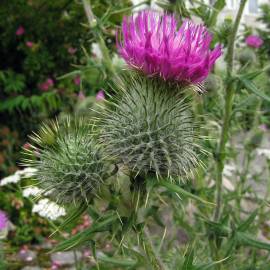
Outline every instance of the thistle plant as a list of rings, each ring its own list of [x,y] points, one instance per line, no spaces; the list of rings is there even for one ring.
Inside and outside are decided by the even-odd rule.
[[[123,76],[116,75],[113,97],[105,103],[106,107],[99,114],[98,123],[91,120],[77,120],[59,124],[45,125],[40,132],[32,137],[32,149],[28,151],[30,165],[38,170],[36,178],[43,189],[60,203],[80,205],[71,215],[69,221],[75,219],[90,206],[95,222],[90,228],[59,245],[56,249],[74,247],[94,239],[95,232],[108,231],[115,235],[119,245],[122,245],[127,232],[131,231],[137,235],[139,245],[147,258],[146,265],[154,269],[167,269],[157,253],[148,234],[146,219],[152,214],[142,214],[147,206],[147,198],[151,195],[148,187],[160,184],[172,192],[203,202],[202,199],[181,187],[181,180],[188,179],[196,167],[201,163],[200,158],[201,153],[199,128],[194,118],[190,100],[196,95],[203,92],[202,83],[206,79],[214,64],[221,54],[221,46],[217,45],[211,50],[212,36],[204,25],[197,25],[186,19],[179,28],[177,16],[147,10],[123,19],[122,30],[118,35],[118,52],[128,64]],[[107,202],[104,211],[93,211],[96,197]],[[118,176],[126,173],[129,182],[117,188]],[[87,1],[83,1],[90,22],[94,17],[89,13],[90,7]],[[153,213],[155,207],[149,206],[149,213]],[[125,214],[121,211],[124,207],[128,209]],[[107,181],[111,176],[113,181]],[[106,188],[106,192],[99,191]]]

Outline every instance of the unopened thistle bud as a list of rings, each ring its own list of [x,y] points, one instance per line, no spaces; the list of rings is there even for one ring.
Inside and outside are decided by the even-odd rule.
[[[93,198],[98,191],[100,186],[104,181],[105,175],[109,169],[105,162],[101,149],[94,141],[90,126],[82,120],[77,120],[74,122],[67,120],[64,124],[59,126],[56,122],[49,125],[45,125],[41,128],[40,132],[32,137],[33,144],[30,150],[25,150],[28,156],[33,157],[33,152],[37,152],[39,157],[26,160],[26,162],[37,169],[36,177],[42,189],[60,203],[74,203],[83,201],[87,202]]]

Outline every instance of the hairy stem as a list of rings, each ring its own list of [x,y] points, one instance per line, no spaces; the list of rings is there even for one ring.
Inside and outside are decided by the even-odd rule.
[[[158,256],[154,248],[152,243],[151,238],[147,229],[145,227],[144,232],[141,233],[140,237],[140,241],[143,248],[151,265],[154,270],[164,270],[166,269],[161,260]]]
[[[91,28],[96,24],[96,20],[92,11],[92,10],[89,0],[82,0],[84,9],[88,20],[89,25]]]
[[[217,190],[216,199],[216,206],[214,216],[214,220],[219,221],[222,204],[222,175],[224,167],[225,158],[226,158],[225,147],[228,140],[229,132],[230,121],[235,92],[234,83],[232,80],[232,76],[234,64],[234,53],[235,41],[240,22],[243,12],[247,0],[241,0],[237,15],[235,20],[231,34],[229,37],[227,57],[227,84],[225,90],[225,110],[223,119],[223,123],[221,135],[217,151],[216,158],[216,168],[217,172],[216,179],[216,192]]]
[[[96,28],[97,22],[94,14],[89,0],[82,0],[84,9],[88,22],[90,29],[94,30],[93,31],[93,33],[98,44],[102,53],[103,58],[103,62],[105,66],[110,73],[115,74],[115,70],[113,66],[109,51],[109,50],[106,45],[102,36],[102,33]]]
[[[225,160],[226,158],[226,144],[228,140],[230,123],[235,92],[235,86],[234,82],[232,78],[234,63],[234,53],[235,41],[240,22],[243,12],[247,0],[241,0],[240,4],[231,34],[230,33],[228,44],[228,48],[226,60],[227,60],[227,68],[225,94],[225,108],[224,112],[222,129],[220,138],[216,154],[216,206],[214,214],[214,221],[219,222],[222,206],[222,178]],[[212,256],[214,260],[219,260],[220,237],[217,235],[209,242],[214,241],[216,245],[216,250],[212,251]],[[216,265],[216,269],[219,270],[222,268],[220,263]]]

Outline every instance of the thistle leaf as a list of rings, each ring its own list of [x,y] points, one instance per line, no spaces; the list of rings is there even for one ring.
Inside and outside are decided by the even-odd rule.
[[[92,239],[93,235],[98,232],[102,232],[107,231],[112,224],[118,219],[118,215],[117,214],[113,212],[106,215],[95,222],[92,226],[85,230],[77,234],[66,240],[65,240],[56,246],[51,252],[63,251],[64,250],[69,250],[81,245]]]
[[[213,206],[216,204],[207,201],[183,189],[177,185],[169,182],[167,181],[159,181],[158,184],[159,185],[164,187],[171,192],[173,192],[179,194],[181,196],[192,199],[201,203]]]
[[[245,79],[241,77],[239,77],[240,82],[244,85],[245,88],[258,96],[263,99],[269,102],[270,102],[270,97],[261,92],[253,82],[247,79]]]
[[[270,244],[265,242],[260,241],[253,238],[248,234],[243,232],[237,232],[235,236],[237,240],[241,245],[253,247],[259,249],[267,250],[270,251]]]

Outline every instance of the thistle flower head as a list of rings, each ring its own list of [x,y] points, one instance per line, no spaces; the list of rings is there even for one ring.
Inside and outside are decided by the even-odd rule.
[[[109,169],[104,161],[101,149],[94,141],[92,131],[90,126],[82,120],[76,120],[74,123],[67,119],[66,123],[59,126],[56,122],[43,126],[40,132],[32,137],[33,144],[30,150],[26,150],[26,154],[31,158],[24,161],[37,169],[36,176],[41,188],[59,203],[68,203],[85,201],[87,202],[93,198],[101,185],[104,181],[105,175]],[[34,155],[37,151],[39,156],[35,159]]]
[[[141,71],[145,74],[151,76],[157,76],[161,77],[165,80],[171,80],[183,84],[200,83],[207,77],[216,60],[221,54],[221,46],[217,45],[212,51],[209,47],[212,40],[212,36],[203,25],[197,25],[189,20],[185,20],[179,29],[178,22],[175,16],[156,12],[150,10],[139,12],[137,16],[125,17],[122,24],[122,40],[118,45],[118,49],[120,54],[131,67]]]
[[[111,106],[108,106],[100,124],[102,129],[100,139],[103,144],[107,154],[114,157],[119,163],[123,164],[132,172],[136,175],[155,175],[158,177],[167,177],[176,178],[180,176],[186,176],[194,167],[198,165],[198,156],[197,147],[195,143],[196,134],[192,116],[188,109],[188,105],[181,93],[175,88],[171,88],[170,91],[163,91],[167,84],[161,80],[151,79],[137,75],[133,80],[129,78],[122,83],[117,84],[122,87],[116,89],[122,93],[120,98],[114,97]]]
[[[259,36],[255,35],[249,35],[246,39],[245,41],[247,45],[254,48],[258,48],[262,46],[263,42],[263,41]]]

